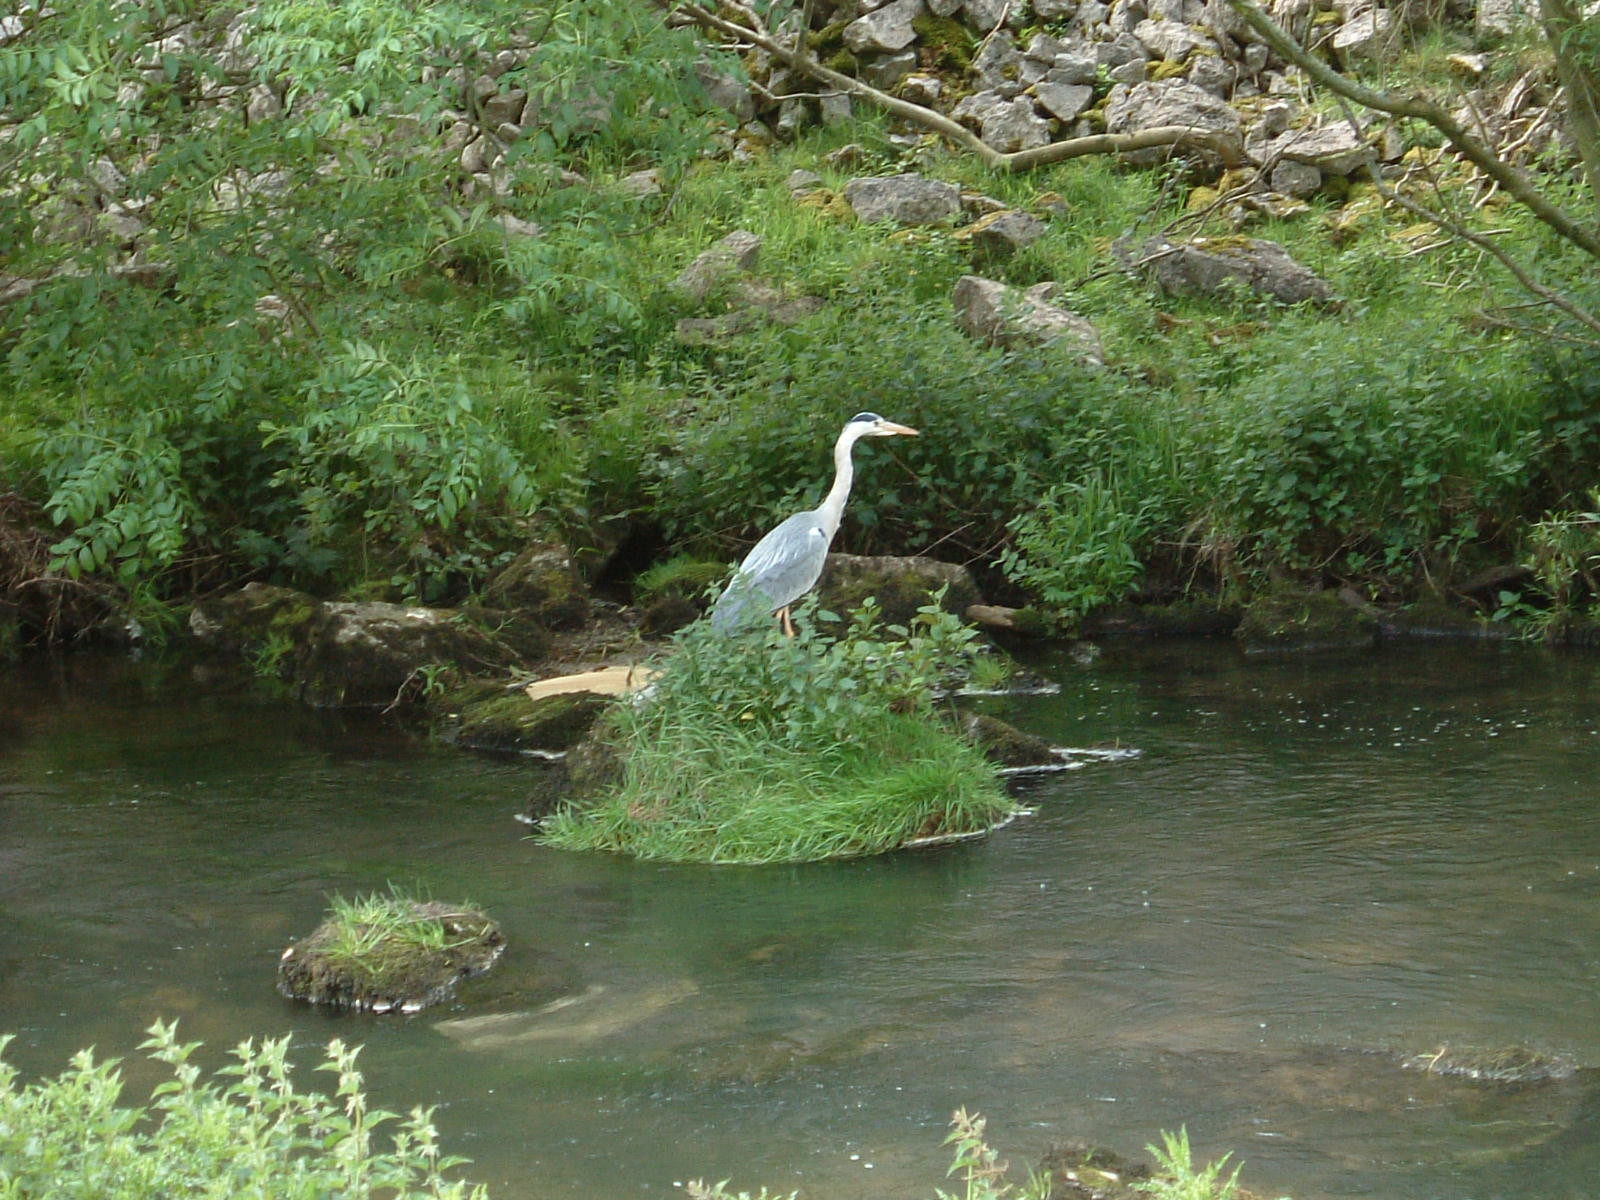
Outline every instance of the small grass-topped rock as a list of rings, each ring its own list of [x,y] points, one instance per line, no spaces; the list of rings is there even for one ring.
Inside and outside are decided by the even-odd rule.
[[[279,960],[278,989],[285,997],[338,1008],[375,1012],[414,1012],[450,997],[460,980],[486,972],[504,951],[505,940],[496,922],[474,907],[412,898],[392,889],[388,894],[376,893],[350,900],[334,896],[327,919],[307,938],[287,948]]]

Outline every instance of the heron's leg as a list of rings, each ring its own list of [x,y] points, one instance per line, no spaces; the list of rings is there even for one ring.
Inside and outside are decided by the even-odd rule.
[[[785,636],[791,638],[795,637],[795,629],[790,617],[790,608],[786,605],[779,609],[777,613],[779,617]]]

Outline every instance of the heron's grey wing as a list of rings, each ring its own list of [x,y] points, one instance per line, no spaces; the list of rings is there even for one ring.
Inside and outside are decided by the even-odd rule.
[[[831,539],[815,510],[793,515],[770,531],[748,553],[719,599],[713,617],[713,624],[722,629],[737,624],[756,593],[765,598],[768,613],[788,605],[811,589],[820,577]]]

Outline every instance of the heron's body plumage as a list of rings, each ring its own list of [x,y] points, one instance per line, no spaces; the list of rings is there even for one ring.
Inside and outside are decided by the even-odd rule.
[[[838,530],[853,481],[853,444],[864,436],[916,435],[916,430],[887,421],[873,413],[861,413],[846,424],[834,447],[835,478],[824,501],[817,508],[792,515],[762,537],[741,562],[729,584],[718,599],[711,620],[717,629],[735,629],[758,612],[763,616],[785,612],[790,605],[811,590],[820,578],[831,543]]]

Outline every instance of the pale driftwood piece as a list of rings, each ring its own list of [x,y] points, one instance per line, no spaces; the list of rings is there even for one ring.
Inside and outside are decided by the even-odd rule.
[[[621,665],[575,674],[541,680],[527,686],[524,692],[534,701],[553,695],[576,693],[587,693],[599,695],[628,695],[643,689],[657,673],[648,667]]]

